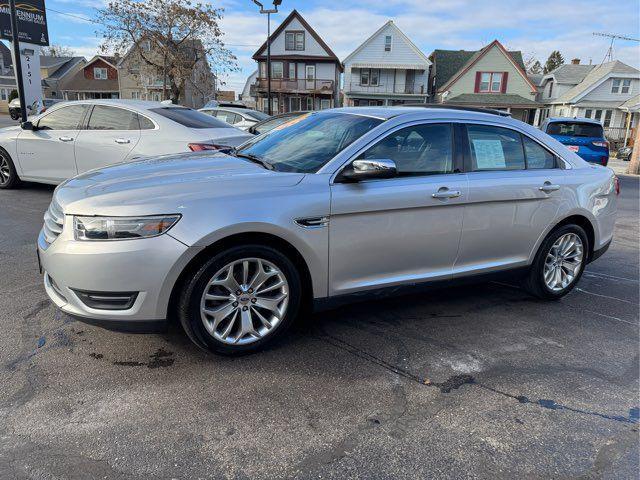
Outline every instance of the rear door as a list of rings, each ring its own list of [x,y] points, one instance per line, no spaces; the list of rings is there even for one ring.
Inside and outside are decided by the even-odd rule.
[[[51,111],[42,116],[35,124],[36,130],[21,130],[17,140],[18,160],[23,171],[25,177],[59,183],[78,174],[74,153],[75,145],[82,124],[89,105],[83,104],[76,104],[62,107]]]
[[[76,142],[76,160],[79,173],[89,170],[125,161],[140,139],[140,123],[137,113],[123,108],[101,105],[95,105],[89,115],[86,130],[81,131]]]
[[[469,182],[469,193],[464,215],[463,228],[459,252],[454,268],[454,275],[472,271],[488,271],[527,264],[530,255],[540,236],[555,220],[563,197],[567,192],[565,171],[560,168],[556,156],[535,140],[510,129],[491,125],[467,124],[465,138],[467,156],[466,165]]]

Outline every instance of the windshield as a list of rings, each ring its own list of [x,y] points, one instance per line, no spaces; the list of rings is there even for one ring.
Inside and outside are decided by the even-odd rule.
[[[297,123],[293,123],[285,129],[275,130],[265,136],[256,137],[245,144],[238,152],[271,164],[275,170],[305,173],[313,173],[317,171],[337,154],[360,137],[380,124],[384,120],[358,115],[332,112],[330,113],[317,113],[302,118]]]
[[[233,128],[231,125],[216,118],[201,112],[187,108],[179,107],[166,107],[162,108],[154,108],[149,110],[153,112],[169,119],[186,127],[196,129],[219,128]]]
[[[551,135],[556,135],[580,137],[593,137],[604,138],[603,129],[601,125],[593,123],[571,122],[551,122],[547,127],[547,133]]]
[[[251,110],[247,110],[242,112],[243,115],[250,117],[259,121],[265,120],[271,117],[267,114],[262,112]]]

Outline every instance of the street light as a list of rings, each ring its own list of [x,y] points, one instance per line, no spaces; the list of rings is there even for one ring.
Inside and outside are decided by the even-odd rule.
[[[271,69],[270,40],[270,15],[273,13],[278,13],[278,6],[282,4],[282,0],[273,0],[274,9],[265,9],[262,3],[257,0],[252,0],[256,5],[260,7],[260,14],[267,14],[267,68],[266,66],[267,74],[268,111],[267,114],[272,115],[271,84]]]

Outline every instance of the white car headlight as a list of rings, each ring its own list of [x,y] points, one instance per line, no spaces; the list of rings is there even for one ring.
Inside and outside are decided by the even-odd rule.
[[[97,217],[74,216],[74,235],[76,240],[93,241],[137,239],[157,236],[167,232],[179,220],[181,216],[177,215],[150,216],[136,217]]]

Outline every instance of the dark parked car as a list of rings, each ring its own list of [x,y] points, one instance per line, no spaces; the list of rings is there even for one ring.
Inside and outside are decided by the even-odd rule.
[[[617,150],[616,158],[621,160],[628,161],[629,161],[633,150],[633,148],[629,146],[625,146],[627,147],[622,147]]]
[[[273,116],[259,122],[250,127],[247,131],[255,135],[266,133],[282,125],[291,121],[296,118],[299,118],[311,112],[305,111],[300,111],[296,112],[289,112]]]
[[[37,101],[32,103],[31,105],[27,106],[27,115],[36,115],[44,112],[50,107],[56,103],[60,102],[62,100],[54,99],[42,99],[42,103],[39,109],[37,103]],[[21,116],[21,112],[20,101],[18,97],[10,102],[8,107],[10,116],[13,120],[17,120]]]
[[[568,149],[576,153],[586,161],[606,166],[609,158],[609,143],[605,137],[602,124],[597,120],[585,118],[568,118],[560,117],[558,118],[549,118],[544,121],[541,127],[543,131],[553,137],[561,143],[567,146]]]

